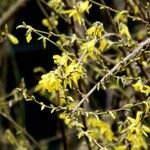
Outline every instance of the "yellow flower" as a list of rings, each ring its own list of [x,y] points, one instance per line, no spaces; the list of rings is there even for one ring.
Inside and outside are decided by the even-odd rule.
[[[63,85],[65,89],[68,84],[71,88],[72,87],[72,83],[74,83],[77,87],[78,85],[78,80],[84,76],[84,70],[81,64],[77,63],[77,61],[71,57],[74,57],[72,56],[67,53],[63,53],[62,56],[56,55],[53,56],[54,62],[56,64],[61,67],[62,74],[63,78],[65,78],[64,82],[63,80]]]
[[[95,46],[96,42],[96,38],[93,39],[88,41],[82,44],[80,48],[79,55],[83,55],[85,52],[84,58],[83,56],[83,61],[86,62],[88,57],[92,58],[93,59],[97,58],[96,57],[95,53],[96,55],[99,51],[98,52]]]
[[[87,30],[87,35],[91,37],[91,36],[94,37],[95,37],[95,36],[99,38],[100,37],[101,37],[104,32],[104,28],[102,23],[96,22]]]
[[[111,129],[111,126],[107,123],[101,120],[94,117],[89,117],[87,121],[89,129],[91,129],[92,133],[91,131],[90,136],[94,137],[92,138],[100,139],[100,137],[104,136],[103,137],[107,142],[111,142],[114,138],[114,135]]]
[[[69,17],[73,17],[74,21],[76,21],[81,25],[83,20],[81,16],[85,11],[88,12],[89,12],[89,8],[90,9],[92,5],[89,5],[89,1],[84,1],[86,2],[79,2],[77,8],[66,10],[65,10],[60,13],[65,14],[69,14]]]
[[[100,42],[99,48],[102,53],[107,47],[108,45],[108,40],[106,38],[102,38],[101,37]]]
[[[93,6],[90,4],[89,5],[89,1],[84,1],[86,2],[80,2],[79,9],[79,13],[81,14],[85,12],[85,10],[88,14],[89,13],[89,9]]]
[[[69,57],[68,53],[63,53],[62,56],[56,55],[53,56],[54,62],[56,64],[59,66],[60,65],[66,67],[67,65],[67,63],[70,59],[70,61],[73,60]]]
[[[122,22],[126,23],[127,22],[128,12],[129,11],[123,10],[120,12],[116,14],[118,15],[116,15],[114,20],[117,22]]]
[[[129,40],[131,40],[131,35],[130,35],[128,27],[123,23],[121,22],[119,25],[119,32],[120,36],[124,37],[124,36]]]
[[[135,91],[143,93],[148,96],[150,92],[150,86],[146,85],[143,85],[143,84],[141,80],[139,80],[134,84],[132,84],[132,85],[135,90]]]
[[[139,80],[134,84],[132,84],[133,88],[137,91],[142,91],[143,87],[142,81],[140,80]]]
[[[84,74],[84,70],[82,66],[75,61],[77,60],[72,60],[72,61],[69,65],[64,68],[64,70],[66,81],[65,79],[64,84],[65,88],[67,84],[71,87],[72,87],[72,83],[74,83],[77,87],[78,85],[78,81],[79,79],[84,77],[85,73]]]
[[[48,92],[52,92],[59,91],[62,89],[61,81],[62,82],[60,78],[57,77],[56,73],[57,69],[56,71],[52,71],[46,74],[42,75],[42,77],[40,78],[42,78],[39,82],[38,90],[40,90],[44,91],[48,90]]]
[[[142,111],[138,111],[136,115],[136,118],[135,119],[130,117],[127,117],[128,120],[130,124],[128,128],[128,132],[129,131],[127,135],[127,139],[132,143],[132,149],[143,149],[141,148],[147,149],[147,145],[145,141],[144,136],[148,137],[146,136],[148,136],[147,133],[150,133],[150,128],[147,126],[143,124],[142,125],[141,119],[142,121],[142,116],[143,112]]]
[[[81,26],[82,22],[82,19],[78,11],[76,10],[78,9],[71,9],[69,10],[64,10],[63,13],[65,14],[69,14],[69,17],[73,17],[74,21],[77,21]]]
[[[128,141],[131,142],[131,150],[140,150],[144,148],[146,150],[147,150],[147,146],[148,147],[146,143],[144,138],[141,133],[137,134],[132,133],[128,133],[127,136]]]
[[[69,115],[68,115],[65,113],[60,113],[59,118],[64,120],[64,122],[67,126],[68,125],[71,123],[71,119],[70,119]]]
[[[82,44],[81,49],[85,51],[90,52],[94,51],[95,46],[96,42],[96,39],[95,38]]]

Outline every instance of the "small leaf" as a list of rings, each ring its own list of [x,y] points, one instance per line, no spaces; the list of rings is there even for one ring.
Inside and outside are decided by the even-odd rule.
[[[74,34],[73,33],[71,40],[71,44],[75,42],[77,39],[76,35]]]
[[[140,13],[139,7],[136,5],[134,7],[134,14],[136,15]]]
[[[102,51],[103,52],[106,48],[108,44],[107,39],[105,38],[101,38],[99,47],[100,51]]]
[[[33,72],[35,73],[39,73],[39,72],[44,74],[45,72],[46,74],[46,70],[42,67],[37,67],[35,68],[34,68]]]
[[[150,128],[144,125],[142,125],[142,128],[145,132],[150,133]]]
[[[19,25],[15,28],[17,29],[21,28],[25,28],[24,25]]]
[[[105,90],[106,90],[106,85],[105,87],[104,83],[102,83],[101,86],[102,89]]]
[[[107,8],[105,6],[101,6],[100,8],[101,10]]]
[[[8,32],[7,36],[11,42],[13,44],[17,45],[19,42],[17,38],[13,35],[9,33]]]
[[[97,89],[99,92],[100,89],[100,85],[101,87],[100,81],[97,85]]]
[[[32,39],[32,37],[31,32],[27,32],[26,36],[26,40],[28,44]]]
[[[51,111],[52,114],[56,109],[57,108],[53,108]]]
[[[85,112],[85,115],[88,119],[89,113],[88,112]]]
[[[45,108],[45,104],[42,102],[40,102],[41,106],[41,110],[42,112]]]
[[[142,111],[138,111],[136,115],[136,123],[138,124],[141,120],[143,112]]]
[[[143,101],[143,104],[145,104],[145,114],[148,114],[150,109],[150,106],[147,101]]]
[[[5,27],[5,33],[8,33],[8,24],[5,24],[4,29]]]
[[[46,49],[46,38],[43,38],[42,43],[43,41],[43,48]]]
[[[27,26],[25,22],[22,22],[22,25],[19,25],[15,28],[17,29],[22,28],[26,28],[26,26]]]
[[[79,132],[78,135],[78,139],[79,139],[85,134],[83,132]]]
[[[72,102],[74,102],[74,100],[71,96],[67,96],[67,99],[71,101]]]
[[[116,118],[112,111],[108,111],[108,112],[113,119],[117,119]]]

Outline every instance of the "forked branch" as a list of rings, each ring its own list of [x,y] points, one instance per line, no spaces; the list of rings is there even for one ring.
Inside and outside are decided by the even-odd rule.
[[[108,73],[94,86],[81,100],[76,106],[73,111],[76,111],[89,96],[101,85],[104,85],[105,82],[118,71],[119,71],[120,68],[129,61],[136,57],[138,54],[142,52],[143,47],[147,45],[148,44],[150,44],[150,38],[147,38],[146,40],[140,43],[139,44],[137,48],[133,50],[133,52],[127,56],[121,61],[114,66],[109,72],[110,73]]]

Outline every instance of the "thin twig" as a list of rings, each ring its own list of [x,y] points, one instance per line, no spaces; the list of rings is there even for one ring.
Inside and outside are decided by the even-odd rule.
[[[111,114],[108,112],[116,113],[114,112],[126,111],[130,109],[128,108],[132,108],[137,106],[141,106],[142,104],[146,104],[144,102],[146,101],[144,101],[134,104],[131,103],[131,104],[124,105],[123,107],[117,109],[104,111],[102,112],[94,112],[98,115],[102,115]]]
[[[39,150],[43,150],[42,149],[35,139],[23,128],[12,119],[11,117],[0,111],[0,115],[2,116],[12,123],[16,128],[17,129],[18,129],[28,137],[36,146]]]
[[[109,150],[105,147],[102,147],[96,140],[92,140],[99,148],[99,150]]]
[[[46,11],[43,7],[40,1],[41,0],[36,0],[37,3],[39,7],[44,15],[48,20],[48,22],[52,27],[52,24],[49,18],[49,16]]]
[[[35,29],[29,25],[25,25],[27,24],[23,25],[24,26],[20,28],[23,28],[30,30],[41,37],[44,38],[51,43],[57,47],[61,50],[64,51],[68,51],[61,46],[63,45],[61,45],[57,43],[56,43],[50,39],[50,38],[45,36],[42,34],[41,33],[41,32],[44,33],[46,32],[42,31],[40,31]],[[17,29],[21,27],[19,27],[18,25]]]
[[[105,8],[115,13],[118,13],[121,12],[108,6],[104,5],[92,0],[89,0],[90,2],[94,4],[103,8]],[[128,14],[128,18],[130,18],[134,20],[140,21],[146,24],[149,24],[149,22],[142,19],[142,18],[129,15]]]
[[[48,5],[48,3],[43,0],[41,0],[41,2],[51,9],[53,12],[59,16],[61,17],[59,18],[61,18],[69,25],[70,25],[70,21],[66,18],[65,17],[65,16],[61,15],[63,14],[60,14],[57,12],[52,8]]]
[[[118,71],[119,71],[120,68],[130,60],[137,56],[142,50],[145,45],[150,44],[150,38],[147,39],[139,44],[139,45],[135,50],[134,49],[132,53],[127,56],[121,61],[114,66],[109,72],[109,73],[104,76],[89,92],[85,95],[74,109],[74,111],[78,109],[87,98],[96,90],[98,86],[104,84],[105,81]]]
[[[34,30],[35,30],[40,33],[50,36],[53,35],[51,36],[60,37],[64,37],[71,40],[75,37],[71,36],[69,36],[62,34],[55,33],[51,31],[49,32],[42,31],[34,28]],[[76,39],[81,41],[85,41],[87,40],[82,38],[76,37]]]
[[[42,4],[41,4],[40,0],[36,0],[39,7],[44,15],[47,19],[50,26],[53,26],[53,24],[50,19],[48,14],[45,9],[44,9]],[[58,32],[57,28],[52,29],[58,34],[59,34],[59,30]]]
[[[108,16],[112,25],[115,32],[117,33],[118,30],[114,22],[110,12],[107,8],[106,10],[107,16]],[[105,2],[103,1],[105,0],[100,0],[102,4],[106,6]]]

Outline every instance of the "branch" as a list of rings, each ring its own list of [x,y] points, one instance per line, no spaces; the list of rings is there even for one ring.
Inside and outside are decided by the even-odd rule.
[[[65,16],[61,14],[58,13],[58,12],[48,5],[48,4],[45,0],[41,0],[41,2],[47,6],[49,8],[56,14],[60,16],[60,18],[62,18],[70,27],[70,22],[69,19],[68,21],[66,17],[65,19]]]
[[[135,49],[134,49],[132,53],[127,56],[121,61],[114,66],[109,72],[109,73],[104,76],[89,92],[85,95],[74,109],[73,111],[76,111],[89,96],[97,89],[97,87],[101,86],[99,85],[104,85],[104,82],[114,74],[118,71],[120,70],[120,68],[130,60],[131,60],[135,57],[141,52],[142,52],[143,47],[148,44],[150,44],[150,38],[147,39],[139,44],[139,46]]]
[[[107,9],[115,13],[119,13],[120,11],[112,8],[108,6],[101,4],[93,0],[89,0],[90,2],[94,4],[103,8],[103,9]],[[149,24],[149,22],[145,20],[141,19],[143,18],[132,16],[133,15],[128,15],[128,18],[130,18],[134,20],[140,21],[146,24]]]
[[[40,150],[42,149],[40,145],[38,143],[27,131],[14,121],[11,117],[0,111],[0,115],[7,119],[8,121],[12,123],[13,126],[14,124],[14,127],[17,127],[15,128],[19,130],[24,134],[34,143],[36,147]]]
[[[4,12],[0,19],[0,28],[11,18],[15,15],[18,10],[26,4],[27,0],[18,0],[17,2],[10,6],[8,10],[6,11],[8,12]]]

